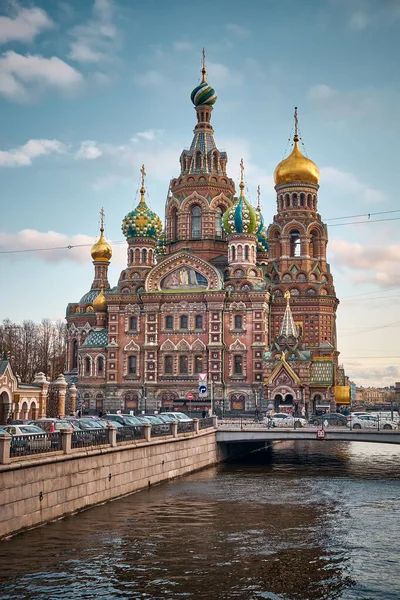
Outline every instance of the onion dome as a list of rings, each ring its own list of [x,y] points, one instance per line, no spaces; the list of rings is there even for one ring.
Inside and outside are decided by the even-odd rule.
[[[298,145],[299,141],[298,128],[297,109],[296,107],[294,116],[295,120],[295,134],[293,139],[294,143],[294,147],[290,155],[279,163],[275,169],[274,176],[275,185],[279,185],[284,183],[299,182],[318,184],[320,175],[318,167],[314,162],[303,155]]]
[[[102,287],[99,293],[93,302],[93,308],[95,312],[106,312],[107,310],[107,302],[105,297],[103,288]]]
[[[240,195],[231,207],[227,209],[222,218],[222,225],[226,234],[239,234],[237,233],[253,234],[258,232],[260,225],[260,213],[248,203],[244,195],[244,182],[240,181]]]
[[[101,219],[100,236],[97,242],[93,246],[91,250],[91,254],[93,261],[105,262],[109,262],[112,256],[112,251],[111,247],[107,242],[104,236],[104,212],[102,208],[101,213]]]
[[[268,252],[269,248],[268,239],[267,229],[263,226],[257,233],[257,247],[259,251],[264,252]]]
[[[162,223],[157,214],[150,210],[145,201],[144,175],[145,176],[144,166],[142,166],[142,185],[140,190],[141,198],[138,205],[134,210],[127,214],[122,223],[122,231],[127,239],[134,237],[148,237],[157,239],[162,232]]]
[[[202,81],[199,86],[194,89],[191,94],[191,100],[195,107],[203,105],[207,105],[211,106],[217,101],[217,96],[214,89],[207,83],[206,78],[205,55],[203,48],[203,60],[202,77]]]

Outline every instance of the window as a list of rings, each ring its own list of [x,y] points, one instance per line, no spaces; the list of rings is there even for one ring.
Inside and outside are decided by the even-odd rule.
[[[215,233],[216,237],[222,237],[223,232],[222,231],[222,218],[223,212],[221,208],[222,207],[217,207],[215,217]]]
[[[239,374],[240,376],[243,372],[243,363],[242,356],[240,355],[235,355],[234,358],[234,374]]]
[[[203,371],[203,357],[201,356],[195,356],[194,359],[194,372],[197,373],[202,373]]]
[[[203,327],[203,317],[200,315],[196,315],[195,322],[195,328],[198,329],[202,329]]]
[[[245,260],[249,260],[249,246],[246,245],[245,248]]]
[[[147,261],[147,251],[146,249],[142,249],[142,262],[144,265]]]
[[[214,171],[218,171],[218,157],[217,153],[214,153],[213,156],[213,169]]]
[[[172,210],[171,217],[171,240],[173,241],[178,239],[178,211],[176,208]]]
[[[73,340],[72,345],[72,369],[77,369],[78,359],[78,344],[77,340]]]
[[[137,370],[137,357],[135,356],[129,356],[128,359],[128,373],[132,375],[135,375]]]
[[[187,329],[188,327],[188,317],[186,315],[182,315],[180,318],[180,328],[183,329]]]
[[[236,248],[234,245],[232,248],[232,260],[233,262],[236,261]]]
[[[201,211],[200,206],[197,205],[193,206],[191,211],[192,223],[192,238],[196,238],[196,239],[201,237]]]
[[[104,358],[99,356],[97,366],[97,370],[99,374],[104,372]]]
[[[131,317],[130,316],[129,325],[130,330],[136,330],[137,328],[137,317],[135,316]]]
[[[197,169],[201,169],[202,163],[201,165],[202,161],[201,153],[199,150],[196,154],[195,168]]]
[[[165,328],[168,329],[173,329],[173,316],[171,315],[169,315],[165,317]]]
[[[290,256],[293,257],[299,257],[301,249],[300,244],[300,235],[299,231],[295,230],[290,233]]]
[[[89,357],[86,357],[85,360],[85,373],[86,375],[90,375],[91,367],[91,362]]]
[[[179,359],[179,373],[182,374],[187,374],[188,372],[188,357],[186,356],[180,356]]]
[[[234,320],[234,325],[235,329],[242,329],[242,316],[240,315],[235,315]]]
[[[172,374],[173,372],[173,357],[170,355],[166,355],[164,361],[164,370],[165,374]]]

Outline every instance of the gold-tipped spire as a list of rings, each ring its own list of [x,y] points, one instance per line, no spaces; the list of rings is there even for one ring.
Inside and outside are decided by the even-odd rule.
[[[257,209],[261,212],[261,208],[260,195],[260,185],[258,185],[257,190],[257,197],[258,201],[257,205]]]
[[[145,194],[146,190],[144,186],[145,179],[146,173],[145,168],[143,163],[141,170],[140,169],[141,175],[141,186],[140,191],[141,197],[140,202],[141,204],[145,204]]]
[[[293,136],[294,146],[290,155],[279,163],[276,168],[274,175],[275,185],[279,185],[283,183],[302,182],[318,184],[320,174],[317,165],[311,160],[305,156],[304,156],[299,147],[298,118],[297,107],[295,107],[294,118],[294,138]]]
[[[284,297],[286,300],[286,307],[280,331],[280,335],[288,337],[292,336],[296,338],[298,337],[298,330],[296,325],[295,325],[293,317],[290,306],[290,299],[291,295],[289,290],[287,290],[284,295]]]
[[[206,65],[205,50],[203,46],[202,55],[202,83],[206,83]]]
[[[112,251],[111,247],[107,242],[104,236],[104,220],[105,214],[103,208],[101,208],[100,215],[101,219],[100,230],[100,236],[97,242],[93,246],[91,250],[91,256],[94,261],[107,262],[111,259],[112,255]]]

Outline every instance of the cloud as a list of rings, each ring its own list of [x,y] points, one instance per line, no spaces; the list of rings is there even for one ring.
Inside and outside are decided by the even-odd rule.
[[[364,116],[373,110],[377,106],[376,97],[376,90],[366,90],[347,91],[337,90],[325,84],[315,84],[308,91],[308,97],[313,106],[324,115],[333,119],[342,120],[350,119],[356,116]]]
[[[175,51],[183,52],[187,51],[191,51],[193,49],[193,45],[190,43],[186,41],[182,40],[183,41],[176,41],[173,43],[173,47]]]
[[[42,86],[55,88],[62,91],[73,91],[83,80],[82,74],[60,59],[54,56],[50,58],[45,58],[39,55],[28,55],[24,56],[13,51],[9,51],[0,56],[0,93],[10,100],[25,100],[29,98],[30,85],[39,88]]]
[[[150,70],[140,74],[136,74],[134,77],[135,82],[139,85],[143,87],[150,87],[162,85],[168,81],[164,74],[156,70]]]
[[[400,244],[378,245],[364,245],[354,242],[348,242],[344,240],[332,240],[329,244],[329,252],[333,255],[332,262],[339,268],[363,272],[367,275],[362,278],[365,282],[375,283],[384,288],[400,285]]]
[[[207,73],[213,85],[221,87],[234,84],[236,86],[241,84],[241,79],[240,75],[236,74],[235,78],[229,68],[224,65],[220,63],[207,62]]]
[[[131,138],[131,141],[136,143],[137,142],[141,140],[152,141],[159,139],[163,136],[164,132],[164,130],[160,129],[150,129],[142,132],[138,132],[135,136]]]
[[[353,13],[350,18],[349,23],[350,28],[356,30],[362,30],[366,28],[370,22],[370,16],[365,13],[366,12],[360,11],[356,11],[358,12]]]
[[[51,29],[54,25],[52,21],[44,10],[36,7],[28,8],[22,8],[17,6],[16,14],[12,17],[4,16],[0,16],[0,43],[6,43],[11,41],[30,42],[42,31],[47,29]]]
[[[43,232],[31,229],[26,229],[13,234],[0,232],[0,247],[5,250],[30,250],[37,249],[38,253],[34,253],[36,258],[39,258],[44,261],[53,263],[67,260],[79,263],[87,262],[91,247],[95,241],[93,237],[82,234],[78,234],[71,236],[53,231]],[[68,249],[68,246],[79,246],[75,248]]]
[[[368,203],[379,203],[384,201],[385,197],[384,193],[377,189],[373,188],[366,184],[359,182],[355,175],[349,172],[342,171],[334,167],[328,166],[320,168],[321,176],[321,180],[324,184],[330,184],[335,187],[341,192],[349,194],[359,193],[363,200]]]
[[[369,361],[368,363],[355,361],[345,361],[346,365],[346,375],[358,384],[367,387],[371,386],[371,382],[382,387],[392,385],[394,381],[398,381],[400,376],[400,367],[396,365],[381,366],[371,365]]]
[[[246,28],[243,27],[239,25],[230,23],[231,24],[226,24],[225,28],[229,34],[233,35],[234,37],[245,38],[249,37],[251,32]]]
[[[117,29],[113,21],[114,15],[114,6],[112,0],[95,0],[91,19],[84,25],[80,25],[76,26],[70,31],[70,35],[75,38],[73,42],[71,42],[69,56],[72,60],[83,63],[97,63],[101,61],[109,61],[118,47],[117,33]]]
[[[103,154],[102,150],[98,147],[96,142],[88,140],[82,142],[79,149],[75,154],[75,159],[84,159],[91,160],[99,158]]]
[[[67,152],[67,146],[58,140],[38,139],[32,139],[22,146],[6,151],[0,151],[0,167],[11,167],[28,166],[32,164],[32,159],[40,156],[52,154],[63,154]]]

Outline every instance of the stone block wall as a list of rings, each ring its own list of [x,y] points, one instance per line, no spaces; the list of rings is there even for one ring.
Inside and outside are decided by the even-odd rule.
[[[216,440],[216,433],[213,429],[183,435],[178,438],[161,439],[115,447],[105,447],[83,451],[79,449],[68,455],[59,454],[50,456],[29,457],[0,466],[0,538],[49,521],[74,512],[148,487],[210,466],[225,458],[219,456]]]

